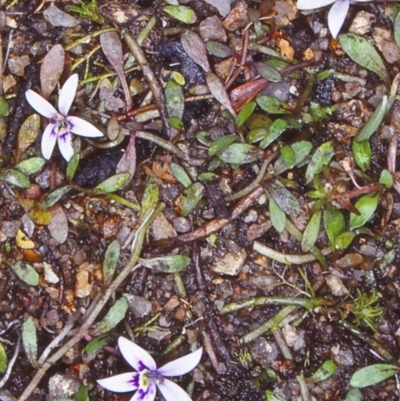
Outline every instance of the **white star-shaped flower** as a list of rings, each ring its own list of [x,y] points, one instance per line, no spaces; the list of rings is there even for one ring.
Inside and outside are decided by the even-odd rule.
[[[111,391],[119,393],[136,391],[130,401],[155,401],[157,387],[166,401],[191,401],[190,397],[184,390],[171,380],[164,378],[167,376],[179,376],[187,373],[195,368],[201,360],[202,354],[202,347],[190,354],[170,362],[159,368],[150,354],[139,346],[123,337],[120,337],[118,341],[120,351],[125,359],[136,371],[122,374],[103,379],[97,381],[101,386]]]
[[[27,101],[33,109],[43,116],[49,119],[49,123],[46,127],[42,135],[41,150],[44,158],[49,160],[53,152],[56,141],[62,155],[68,162],[72,157],[74,153],[72,142],[72,137],[71,133],[82,136],[89,137],[99,137],[103,136],[102,132],[90,123],[76,116],[69,116],[68,114],[76,93],[78,85],[78,74],[73,74],[65,83],[60,91],[58,101],[58,111],[44,98],[32,90],[28,90],[25,94]]]
[[[344,22],[348,12],[350,4],[358,2],[368,2],[372,0],[298,0],[296,6],[298,10],[311,10],[323,7],[328,5],[333,4],[328,14],[328,26],[333,38],[336,38]]]

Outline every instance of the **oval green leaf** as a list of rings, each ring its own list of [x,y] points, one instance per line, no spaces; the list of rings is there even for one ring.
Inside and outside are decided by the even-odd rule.
[[[36,328],[33,317],[29,316],[25,321],[22,326],[22,343],[27,357],[29,361],[33,367],[37,368],[37,353],[38,349],[37,342],[37,333]]]
[[[267,135],[266,136],[262,141],[260,144],[260,149],[264,149],[270,145],[273,142],[286,130],[287,126],[288,125],[286,120],[282,119],[277,119],[269,126]]]
[[[129,306],[128,301],[125,296],[115,302],[115,303],[109,310],[106,315],[98,325],[92,332],[92,335],[97,336],[104,334],[108,332],[112,329],[120,322],[124,319]]]
[[[179,21],[188,24],[192,24],[196,22],[197,18],[195,12],[190,8],[185,6],[179,5],[175,6],[173,5],[163,6],[163,11]]]
[[[286,216],[284,212],[278,205],[273,198],[274,197],[270,197],[269,202],[269,214],[271,222],[274,228],[280,233],[284,231],[286,223]]]
[[[331,205],[330,204],[326,204],[324,212],[324,222],[325,230],[329,239],[332,250],[336,249],[335,248],[336,240],[340,234],[344,232],[346,228],[346,224],[344,216],[342,212]]]
[[[388,96],[384,95],[381,102],[373,114],[358,134],[355,139],[357,142],[361,142],[370,138],[376,131],[379,127],[383,120],[383,119],[388,111]]]
[[[171,163],[170,166],[172,172],[175,178],[186,188],[188,188],[192,183],[192,182],[190,178],[184,169],[184,168],[179,165],[175,163]]]
[[[105,286],[108,287],[111,283],[116,269],[120,254],[120,245],[118,241],[114,240],[108,246],[104,257],[103,268],[103,281]]]
[[[47,209],[52,206],[67,193],[72,189],[72,186],[68,185],[67,186],[59,188],[47,195],[43,203],[42,204],[42,209]]]
[[[350,215],[350,226],[352,229],[361,227],[371,218],[375,211],[378,205],[380,194],[378,193],[374,193],[365,195],[358,200],[355,204],[355,206],[360,213],[358,216],[352,213]]]
[[[70,160],[68,163],[66,171],[66,176],[68,181],[72,181],[72,180],[74,176],[80,160],[80,156],[79,153],[76,153]]]
[[[322,212],[323,211],[319,210],[313,214],[304,231],[301,243],[301,247],[302,251],[306,253],[310,251],[314,246],[318,238],[321,220]]]
[[[28,264],[20,261],[17,261],[14,265],[10,264],[14,272],[18,277],[21,280],[27,284],[33,286],[37,286],[39,283],[39,275],[35,269],[35,268]]]
[[[396,366],[388,364],[375,364],[360,369],[353,374],[350,380],[350,386],[358,388],[362,388],[376,384],[381,382],[399,373],[400,369]]]
[[[312,180],[315,174],[319,174],[322,170],[324,166],[329,164],[331,160],[334,155],[334,151],[333,146],[331,141],[329,141],[324,143],[316,150],[311,159],[310,164],[309,162],[305,175],[307,185]]]
[[[117,174],[107,179],[93,189],[92,188],[92,193],[97,194],[104,194],[114,192],[122,188],[127,182],[130,178],[130,174],[125,172],[126,173],[123,173]]]
[[[256,147],[248,144],[239,143],[233,144],[229,146],[225,149],[219,154],[220,159],[226,163],[241,164],[250,163],[256,161],[260,156],[260,150]]]
[[[336,365],[334,361],[332,360],[328,360],[323,363],[311,377],[309,380],[314,383],[317,383],[327,379],[333,375],[335,373],[336,369]]]
[[[43,167],[46,162],[43,158],[38,157],[35,157],[28,159],[21,162],[16,165],[15,167],[23,173],[29,175],[29,174],[33,174],[40,170]]]
[[[364,37],[349,33],[340,35],[339,36],[338,41],[346,53],[354,62],[378,75],[383,81],[388,82],[388,76],[386,68],[381,57],[374,47]]]
[[[10,184],[20,188],[30,188],[31,184],[27,176],[24,174],[16,170],[12,169],[0,169],[0,180],[2,180]]]

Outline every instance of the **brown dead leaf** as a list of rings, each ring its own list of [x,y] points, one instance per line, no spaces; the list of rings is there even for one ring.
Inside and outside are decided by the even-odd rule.
[[[65,52],[63,47],[59,43],[50,50],[44,58],[40,70],[40,75],[41,93],[44,98],[48,99],[58,83],[64,69],[65,59]]]
[[[280,38],[277,41],[277,46],[279,47],[282,57],[287,61],[293,61],[295,52],[293,47],[291,45],[286,39]]]
[[[143,165],[143,169],[148,176],[160,179],[164,182],[167,183],[172,184],[176,182],[176,180],[172,173],[172,172],[169,165],[167,164],[161,165],[161,164],[157,162],[153,162],[152,167],[146,166],[148,165]]]
[[[208,60],[207,51],[205,46],[200,36],[194,32],[189,30],[187,30],[182,33],[181,38],[181,42],[184,49],[190,58],[203,68],[206,73],[212,72]]]

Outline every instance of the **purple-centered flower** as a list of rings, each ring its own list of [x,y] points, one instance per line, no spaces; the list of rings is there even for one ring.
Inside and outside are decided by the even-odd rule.
[[[137,371],[135,372],[125,373],[99,380],[97,380],[98,384],[111,391],[121,393],[125,392],[136,391],[130,401],[154,401],[157,387],[166,401],[191,401],[190,396],[180,387],[172,381],[165,378],[167,376],[179,376],[187,373],[195,368],[201,360],[202,354],[202,347],[190,354],[170,362],[159,368],[158,369],[155,361],[149,353],[134,343],[123,337],[119,337],[118,343],[121,352],[126,361]]]
[[[46,127],[42,135],[41,150],[44,158],[49,161],[57,141],[62,156],[69,162],[74,153],[71,133],[82,136],[89,137],[99,137],[103,136],[102,132],[95,127],[90,123],[76,116],[69,116],[68,114],[76,93],[78,85],[78,74],[72,74],[65,83],[60,91],[58,101],[58,106],[59,112],[44,98],[32,90],[28,90],[25,94],[27,101],[33,109],[43,116],[49,119],[49,123]]]
[[[333,38],[336,38],[344,22],[349,9],[350,4],[358,2],[368,2],[372,0],[298,0],[296,5],[297,9],[302,10],[311,10],[323,7],[328,5],[333,4],[328,14],[328,26]]]

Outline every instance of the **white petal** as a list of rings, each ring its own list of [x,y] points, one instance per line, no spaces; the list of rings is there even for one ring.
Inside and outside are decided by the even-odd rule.
[[[187,373],[192,370],[197,366],[201,359],[202,355],[202,348],[199,349],[183,357],[177,359],[173,361],[166,364],[156,371],[163,376],[179,376]]]
[[[335,0],[298,0],[296,4],[297,9],[300,10],[311,10],[323,7],[331,4],[335,2]]]
[[[71,106],[76,94],[78,83],[78,74],[74,74],[69,77],[65,83],[60,91],[59,95],[58,104],[58,108],[61,114],[67,116]]]
[[[43,157],[47,160],[49,160],[53,152],[57,138],[57,132],[58,128],[56,124],[51,124],[51,123],[46,126],[46,127],[42,135],[41,148],[42,153]]]
[[[138,374],[134,372],[127,373],[116,375],[108,378],[97,380],[97,383],[108,390],[119,393],[128,392],[137,390],[137,380]]]
[[[59,131],[57,139],[58,146],[62,155],[66,161],[70,161],[70,160],[74,154],[74,150],[72,144],[72,137],[69,131],[64,130],[64,132],[60,133]]]
[[[154,400],[156,396],[156,387],[154,383],[150,383],[146,393],[143,393],[143,391],[139,389],[130,400],[131,401],[154,401]]]
[[[328,23],[329,29],[333,38],[336,38],[344,22],[348,12],[349,8],[349,0],[337,0],[333,5],[330,10],[328,16]]]
[[[188,394],[179,386],[175,383],[167,379],[165,379],[161,382],[156,384],[159,390],[165,399],[167,401],[192,401],[192,400]]]
[[[45,117],[49,118],[56,118],[58,113],[56,109],[45,99],[41,96],[32,90],[30,88],[27,92],[26,90],[25,96],[28,102],[33,109],[40,114]]]
[[[70,129],[74,134],[86,137],[102,137],[103,133],[93,125],[85,120],[81,118],[73,116],[70,116],[66,118],[67,121],[70,125]]]
[[[140,371],[147,369],[151,371],[155,371],[157,367],[155,362],[151,355],[146,351],[131,341],[123,337],[119,337],[118,342],[120,351],[125,359],[135,370]]]

